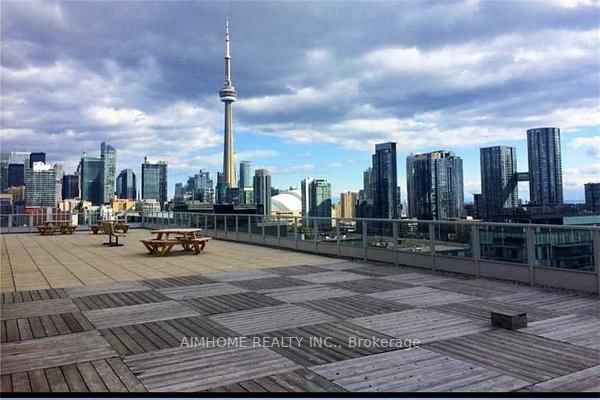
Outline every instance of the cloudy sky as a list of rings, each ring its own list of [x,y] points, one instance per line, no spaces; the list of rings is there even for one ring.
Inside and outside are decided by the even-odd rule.
[[[517,147],[519,170],[527,171],[526,129],[541,126],[560,126],[562,133],[563,169],[566,201],[583,199],[583,183],[600,179],[600,26],[600,4],[595,0],[493,1],[311,1],[67,2],[1,1],[1,127],[3,151],[46,151],[49,162],[64,164],[67,171],[73,171],[83,150],[95,156],[102,140],[118,148],[118,169],[131,168],[138,173],[144,156],[169,161],[169,190],[202,168],[215,174],[222,166],[223,106],[217,95],[223,83],[224,21],[229,16],[232,36],[233,80],[240,98],[234,105],[235,148],[239,160],[246,159],[271,170],[276,187],[298,186],[303,176],[328,177],[335,193],[362,188],[362,170],[369,166],[375,143],[390,140],[398,142],[399,181],[405,198],[405,158],[407,154],[448,148],[464,158],[466,201],[480,190],[479,147],[503,144]],[[520,186],[520,197],[528,199],[527,184]]]

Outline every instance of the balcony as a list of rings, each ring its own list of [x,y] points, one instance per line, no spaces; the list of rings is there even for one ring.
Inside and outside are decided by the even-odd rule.
[[[29,216],[21,223],[3,227],[1,255],[1,388],[3,392],[196,391],[219,392],[320,392],[435,391],[581,391],[598,389],[600,372],[598,337],[599,303],[596,293],[598,280],[598,258],[598,230],[572,227],[556,236],[537,226],[359,220],[326,222],[314,219],[165,213],[144,215],[123,241],[124,247],[102,247],[107,238],[83,230],[72,235],[41,236],[29,232]],[[194,225],[214,238],[200,256],[175,253],[168,257],[149,257],[139,240],[150,236],[147,228]],[[530,326],[515,331],[490,327],[490,311],[527,312]],[[585,249],[589,238],[596,253],[571,265],[569,243]],[[497,243],[505,245],[501,254],[487,251]],[[539,285],[575,288],[580,291],[546,289]],[[563,264],[555,266],[555,253]]]

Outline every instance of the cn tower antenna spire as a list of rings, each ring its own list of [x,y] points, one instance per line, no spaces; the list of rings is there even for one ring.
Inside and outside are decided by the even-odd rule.
[[[224,147],[223,168],[223,177],[229,188],[233,188],[237,187],[237,180],[235,176],[233,136],[233,128],[232,103],[236,101],[237,95],[235,88],[232,84],[231,73],[231,56],[230,47],[229,22],[227,17],[226,21],[225,38],[225,81],[223,87],[219,93],[220,99],[225,105]]]
[[[231,58],[230,55],[230,47],[229,28],[229,22],[227,17],[226,19],[226,53],[225,57],[227,58]]]

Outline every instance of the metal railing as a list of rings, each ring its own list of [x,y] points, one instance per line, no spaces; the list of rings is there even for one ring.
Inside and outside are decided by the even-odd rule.
[[[172,226],[201,228],[209,235],[219,239],[258,244],[303,251],[324,255],[385,262],[442,271],[523,282],[533,285],[549,286],[598,293],[600,286],[600,227],[475,222],[469,221],[433,221],[356,218],[352,219],[308,217],[271,216],[236,214],[209,214],[169,212],[146,213],[142,217],[142,226],[154,228]]]
[[[43,224],[44,221],[69,221],[74,225],[78,225],[78,230],[89,230],[91,225],[98,223],[98,221],[109,218],[109,217],[96,211],[92,212],[59,212],[45,213],[23,214],[0,214],[0,233],[14,233],[37,232],[36,226]],[[141,214],[124,212],[119,218],[124,220],[132,228],[142,228],[142,219]]]
[[[220,239],[303,251],[323,255],[384,262],[449,272],[516,281],[525,283],[598,293],[600,288],[600,227],[545,225],[459,221],[394,220],[359,218],[350,219],[334,218],[270,216],[239,214],[213,214],[169,212],[148,212],[139,214],[122,214],[132,228],[191,227],[201,228],[210,236]],[[104,217],[98,212],[67,213],[0,215],[0,233],[36,232],[36,226],[47,220],[70,220],[84,231]]]

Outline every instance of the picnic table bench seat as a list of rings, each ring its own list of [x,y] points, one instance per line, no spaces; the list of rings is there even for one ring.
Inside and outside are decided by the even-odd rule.
[[[39,225],[37,226],[36,227],[38,231],[39,231],[41,235],[46,235],[53,234],[55,230],[55,228],[54,226],[44,225]]]
[[[64,225],[60,227],[61,233],[66,234],[72,234],[77,230],[78,226],[76,225]]]

